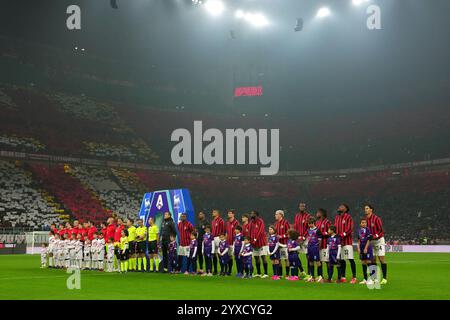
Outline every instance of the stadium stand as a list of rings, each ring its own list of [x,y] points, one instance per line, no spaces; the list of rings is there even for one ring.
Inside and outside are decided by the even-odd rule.
[[[72,176],[62,164],[50,166],[36,163],[31,163],[27,166],[32,172],[37,180],[46,190],[57,198],[72,215],[72,218],[84,221],[89,219],[97,223],[104,221],[111,213],[103,207],[99,199],[89,190],[83,187],[79,180]]]
[[[59,221],[59,217],[57,205],[51,202],[51,199],[45,199],[43,195],[38,189],[31,175],[20,167],[20,164],[15,164],[12,162],[0,160],[0,221],[2,226],[18,227],[27,226],[38,229],[42,229],[51,224]]]
[[[128,189],[122,190],[120,186],[115,181],[112,173],[108,168],[88,167],[74,166],[71,171],[73,176],[79,180],[83,185],[86,188],[91,190],[97,194],[104,207],[109,209],[120,217],[124,218],[131,217],[135,217],[140,208],[140,204],[139,193],[127,190]]]

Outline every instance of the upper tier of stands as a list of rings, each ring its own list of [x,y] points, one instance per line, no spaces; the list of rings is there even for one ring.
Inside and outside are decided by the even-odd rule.
[[[321,117],[307,116],[297,119],[291,119],[275,116],[242,116],[238,114],[217,114],[146,108],[96,100],[80,94],[70,94],[27,87],[0,85],[0,149],[102,159],[119,161],[171,165],[170,153],[175,143],[170,141],[171,132],[178,128],[192,129],[194,120],[202,120],[204,129],[211,128],[225,129],[230,128],[280,128],[280,166],[282,170],[323,170],[426,160],[449,157],[447,139],[450,134],[450,117],[445,106],[428,106],[424,108],[398,109],[387,112],[370,111],[363,117],[357,113],[344,116],[325,115]],[[382,130],[376,123],[383,123]],[[241,165],[240,169],[251,169]]]

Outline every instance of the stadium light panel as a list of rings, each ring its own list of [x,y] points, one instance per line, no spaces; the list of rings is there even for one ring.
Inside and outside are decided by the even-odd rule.
[[[329,9],[330,8],[324,7],[323,7],[319,9],[316,16],[320,18],[323,18],[329,16],[331,13]]]
[[[245,13],[241,10],[236,10],[235,15],[236,18],[243,18],[245,17]]]
[[[362,4],[362,3],[366,3],[370,1],[368,0],[352,0],[352,4],[356,6],[358,6]]]
[[[252,13],[247,13],[245,16],[245,20],[255,27],[262,27],[268,25],[268,23],[269,23],[267,19],[263,14],[259,13],[254,14]]]
[[[225,7],[222,1],[218,0],[208,0],[204,5],[205,8],[211,15],[216,16],[222,14],[225,9]]]

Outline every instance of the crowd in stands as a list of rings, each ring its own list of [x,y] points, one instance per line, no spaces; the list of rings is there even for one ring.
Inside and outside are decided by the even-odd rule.
[[[123,219],[135,217],[135,213],[139,211],[140,207],[140,198],[139,193],[131,191],[127,189],[122,189],[115,180],[113,174],[108,168],[88,167],[75,166],[71,170],[72,174],[88,189],[94,191],[102,202],[103,206],[111,210]]]
[[[94,193],[83,186],[78,179],[71,175],[63,165],[58,165],[50,166],[43,164],[35,163],[31,163],[27,166],[33,174],[38,183],[56,197],[73,216],[75,219],[82,220],[89,219],[96,222],[103,221],[111,212],[104,208],[101,202]]]
[[[59,215],[57,206],[50,201],[50,199],[44,199],[45,195],[38,188],[30,173],[24,170],[17,163],[0,160],[0,224],[4,227],[21,227],[25,226],[40,229],[51,224],[59,221]]]
[[[31,87],[19,87],[0,84],[0,150],[13,151],[44,152],[48,154],[132,162],[158,163],[159,157],[145,141],[135,133],[134,129],[123,121],[115,112],[113,107],[106,103],[97,102],[82,95],[70,95],[59,93],[44,94]]]

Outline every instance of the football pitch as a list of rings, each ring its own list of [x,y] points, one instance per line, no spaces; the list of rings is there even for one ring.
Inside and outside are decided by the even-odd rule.
[[[36,255],[0,255],[0,299],[146,299],[180,299],[184,300],[207,299],[227,300],[232,299],[246,300],[259,299],[265,300],[282,299],[294,300],[315,299],[402,299],[450,299],[450,254],[428,253],[393,253],[387,255],[389,283],[378,289],[370,289],[363,285],[324,283],[307,283],[303,281],[274,281],[270,279],[240,279],[233,277],[206,277],[162,274],[132,273],[125,274],[85,271],[81,271],[80,289],[68,289],[66,283],[69,276],[64,270],[40,269],[40,257]],[[358,259],[356,260],[359,280],[362,274]],[[350,269],[347,264],[347,279],[350,278]]]

